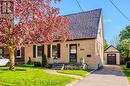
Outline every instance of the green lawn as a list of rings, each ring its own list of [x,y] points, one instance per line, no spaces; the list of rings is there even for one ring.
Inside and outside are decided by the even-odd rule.
[[[18,67],[17,66],[16,71],[9,71],[7,67],[0,67],[0,86],[64,86],[69,83],[73,81],[74,80],[75,80],[74,78],[66,77],[67,76],[62,76],[50,74],[45,73],[43,68],[39,68],[27,67]]]
[[[126,68],[126,66],[124,65],[122,65],[122,69],[123,71],[126,75],[130,83],[130,68]]]
[[[60,70],[58,71],[59,73],[70,74],[75,75],[84,76],[90,72],[92,70]]]

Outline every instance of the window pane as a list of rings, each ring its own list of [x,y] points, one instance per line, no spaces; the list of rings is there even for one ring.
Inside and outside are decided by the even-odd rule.
[[[71,46],[70,49],[70,53],[76,53],[76,46]]]
[[[20,50],[17,50],[17,56],[21,56],[21,55],[20,52],[21,54]]]
[[[1,4],[2,5],[1,10],[3,14],[8,13],[13,13],[13,2],[9,1],[2,1]]]
[[[57,57],[57,47],[58,46],[54,45],[52,47],[52,57]]]
[[[4,0],[2,3],[2,13],[6,13],[6,8],[7,10],[6,6],[6,2]]]
[[[0,49],[0,58],[2,55],[2,49]]]
[[[37,46],[37,56],[42,56],[42,46]]]
[[[8,2],[7,7],[7,13],[12,13],[13,11],[13,3],[12,2]]]

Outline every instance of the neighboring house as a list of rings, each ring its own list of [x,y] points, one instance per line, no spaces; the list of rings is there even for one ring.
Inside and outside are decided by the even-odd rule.
[[[103,20],[102,9],[98,9],[89,11],[85,12],[77,13],[74,14],[66,15],[66,17],[70,18],[71,22],[70,24],[70,28],[72,31],[72,33],[74,40],[70,41],[60,42],[55,42],[48,44],[44,45],[38,44],[40,45],[27,45],[25,48],[25,63],[27,63],[29,59],[29,56],[32,60],[33,61],[42,61],[42,57],[41,59],[42,54],[45,54],[47,59],[47,63],[52,64],[54,60],[53,58],[57,57],[58,59],[58,63],[80,63],[81,58],[85,59],[84,60],[84,63],[86,63],[90,66],[88,67],[95,69],[103,65],[103,55],[104,51],[103,47],[104,33]]]
[[[111,45],[111,46],[108,47],[105,51],[104,56],[104,60],[105,64],[114,65],[120,65],[120,53],[118,49]]]
[[[25,63],[25,57],[24,54],[25,56],[25,51],[23,50],[25,50],[23,46],[21,49],[15,50],[15,61],[16,65],[20,65]],[[5,58],[9,58],[9,52],[8,48],[0,46],[0,58],[1,56]]]
[[[7,17],[7,14],[10,14],[10,19],[11,17],[13,21],[13,5],[12,0],[0,0],[0,22],[4,21]],[[25,63],[24,56],[24,52],[25,54],[24,49],[25,48],[21,48],[21,49],[15,51],[15,57],[16,59],[15,60],[16,64],[21,64]],[[2,56],[8,58],[9,58],[9,51],[6,47],[0,46],[0,56]]]

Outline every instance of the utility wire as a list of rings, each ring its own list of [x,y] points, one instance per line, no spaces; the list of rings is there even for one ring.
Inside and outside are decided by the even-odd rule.
[[[114,4],[112,0],[109,0],[112,5],[118,10],[116,11],[120,11],[119,12],[126,20],[130,21],[130,20],[119,8]]]
[[[78,0],[76,0],[77,3],[82,12],[84,11]]]

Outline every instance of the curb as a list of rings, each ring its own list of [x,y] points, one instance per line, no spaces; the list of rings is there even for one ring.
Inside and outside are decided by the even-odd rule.
[[[78,82],[80,80],[76,80],[67,85],[65,86],[72,86]]]
[[[91,74],[97,70],[99,69],[94,69],[96,70],[93,70],[89,73],[85,75],[85,77]]]

